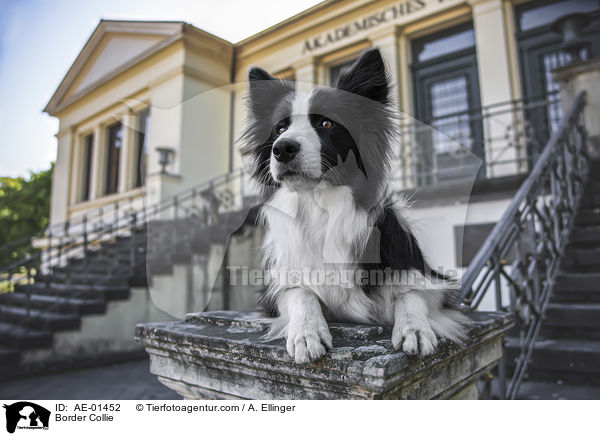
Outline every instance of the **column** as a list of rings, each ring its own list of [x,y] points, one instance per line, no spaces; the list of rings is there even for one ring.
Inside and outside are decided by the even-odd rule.
[[[122,141],[119,162],[119,173],[118,192],[121,193],[130,190],[133,185],[132,176],[134,171],[133,154],[134,145],[135,140],[134,136],[137,126],[135,113],[129,109],[127,113],[121,118],[122,128]]]
[[[373,47],[379,48],[380,51],[387,65],[391,80],[391,84],[390,101],[395,105],[400,106],[400,87],[401,81],[400,62],[397,26],[390,26],[369,36]]]
[[[72,172],[72,152],[74,133],[72,127],[68,127],[60,130],[57,134],[57,157],[55,165],[52,183],[52,193],[51,198],[50,221],[51,224],[57,224],[68,220],[69,194],[69,187],[71,182]]]
[[[511,84],[510,63],[510,51],[507,42],[514,35],[509,35],[506,29],[502,0],[469,0],[472,5],[480,88],[481,103],[483,107],[511,100],[513,97]],[[516,121],[515,113],[506,113],[487,117],[484,109],[483,118],[483,123],[485,142],[486,168],[488,177],[495,177],[517,173],[522,168],[515,162],[518,158],[524,156],[525,150],[515,146],[515,141],[505,139],[508,126],[514,126]],[[508,161],[502,164],[494,165],[494,161]],[[497,109],[507,109],[503,107]]]
[[[402,106],[400,97],[403,77],[401,70],[401,62],[398,32],[397,26],[390,26],[370,35],[370,39],[372,46],[379,49],[386,63],[391,80],[390,97],[390,101],[398,110]],[[392,178],[400,184],[404,174],[408,169],[404,167],[404,160],[402,157],[407,151],[402,149],[400,143],[393,144],[395,157],[391,167]],[[411,142],[405,140],[401,142],[410,146]],[[400,124],[396,128],[400,133]]]
[[[317,70],[316,66],[315,59],[311,56],[302,59],[291,65],[295,71],[295,81],[302,83],[315,84],[316,82]]]
[[[83,186],[83,180],[82,176],[83,170],[83,158],[82,154],[83,148],[83,137],[79,134],[74,134],[73,139],[73,149],[71,167],[71,178],[69,204],[70,206],[79,202],[81,198]]]
[[[147,204],[154,204],[184,189],[181,177],[161,174],[161,170],[157,148],[162,147],[172,148],[175,152],[172,163],[167,168],[171,174],[182,174],[180,163],[182,148],[183,124],[183,110],[182,97],[184,93],[184,75],[176,75],[158,83],[152,84],[150,92],[150,101],[152,117],[151,121],[152,125],[149,140],[149,150],[145,192]],[[198,147],[197,137],[195,142],[188,145],[191,147]],[[196,174],[187,174],[190,178]],[[189,186],[194,183],[190,182]]]

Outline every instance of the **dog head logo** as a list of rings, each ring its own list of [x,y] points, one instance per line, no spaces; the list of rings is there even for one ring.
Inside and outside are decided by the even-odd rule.
[[[23,402],[12,403],[11,405],[4,405],[6,417],[6,428],[9,433],[14,433],[17,428],[22,429],[47,429],[49,425],[50,411],[32,402]]]

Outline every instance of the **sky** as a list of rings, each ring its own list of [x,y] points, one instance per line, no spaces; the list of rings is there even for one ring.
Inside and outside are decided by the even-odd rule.
[[[84,0],[0,0],[0,176],[28,176],[29,171],[37,171],[48,168],[56,158],[56,133],[58,129],[58,120],[41,112],[101,18],[112,19],[156,20],[180,20],[185,21],[232,42],[237,42],[320,2],[319,0],[143,0]]]

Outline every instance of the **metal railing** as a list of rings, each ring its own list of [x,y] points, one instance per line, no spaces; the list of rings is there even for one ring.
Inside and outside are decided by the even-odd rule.
[[[76,239],[86,236],[88,241],[96,239],[95,235],[105,234],[108,228],[115,228],[119,220],[128,218],[130,214],[143,208],[143,199],[140,192],[136,191],[114,200],[107,204],[80,214],[63,222],[51,224],[44,229],[15,241],[11,242],[0,247],[0,280],[6,280],[7,270],[29,263],[37,270],[41,267],[40,261],[34,265],[26,260],[32,257],[38,257],[41,261],[44,256],[42,253],[46,250],[47,243],[65,248]]]
[[[501,398],[514,399],[525,374],[542,322],[581,198],[589,167],[586,149],[586,132],[583,118],[585,102],[585,92],[578,96],[569,112],[550,139],[529,175],[469,266],[462,278],[462,302],[472,308],[477,308],[486,294],[494,297],[497,310],[510,311],[515,315],[518,331],[519,352],[514,362],[506,362],[504,358],[499,364],[498,373]]]
[[[490,178],[525,173],[531,169],[551,135],[557,128],[562,118],[562,113],[557,93],[550,93],[538,98],[526,100],[511,100],[465,111],[454,112],[441,115],[425,120],[406,119],[400,122],[400,160],[396,175],[399,185],[406,188],[414,188],[448,182],[471,180],[476,176]]]

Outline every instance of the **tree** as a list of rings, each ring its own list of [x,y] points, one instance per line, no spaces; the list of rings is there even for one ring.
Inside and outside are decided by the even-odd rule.
[[[21,177],[0,177],[0,268],[19,258],[32,250],[28,241],[21,243],[14,243],[46,228],[49,222],[51,183],[54,166],[52,163],[51,168],[35,173],[31,171],[28,179]],[[10,249],[2,251],[2,247],[10,243],[16,244]]]

